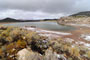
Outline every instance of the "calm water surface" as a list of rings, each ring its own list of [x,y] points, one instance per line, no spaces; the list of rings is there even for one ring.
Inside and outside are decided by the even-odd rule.
[[[57,24],[57,22],[20,22],[18,23],[13,23],[5,24],[3,25],[10,26],[22,27],[25,26],[36,26],[38,28],[46,29],[56,31],[69,31],[77,29],[74,27],[69,26],[65,26]]]

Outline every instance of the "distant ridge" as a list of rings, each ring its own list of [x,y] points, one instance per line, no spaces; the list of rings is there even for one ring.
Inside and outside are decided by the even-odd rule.
[[[85,12],[80,12],[75,14],[69,15],[72,16],[74,17],[75,16],[83,16],[90,17],[90,11],[83,11]]]
[[[22,21],[11,18],[6,18],[1,20],[0,21],[1,22],[20,22]]]
[[[8,18],[1,19],[0,22],[33,22],[46,21],[55,21],[59,19],[49,19],[37,20],[24,20],[11,18],[8,17]]]

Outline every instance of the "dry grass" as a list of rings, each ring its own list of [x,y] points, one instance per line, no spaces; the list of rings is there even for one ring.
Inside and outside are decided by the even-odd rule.
[[[82,46],[73,46],[72,48],[72,43],[66,42],[61,38],[57,39],[50,40],[49,41],[47,37],[39,36],[36,32],[28,31],[24,29],[15,27],[9,27],[1,26],[0,29],[0,59],[13,60],[24,60],[22,59],[27,60],[60,60],[58,59],[62,60],[66,60],[64,59],[71,60],[69,59],[76,60],[81,60],[86,59],[84,60],[89,60],[90,57],[89,50],[84,47],[84,49],[80,47]],[[17,54],[18,52],[21,57],[18,57]],[[24,48],[24,52],[23,50]],[[19,53],[20,52],[22,53]]]

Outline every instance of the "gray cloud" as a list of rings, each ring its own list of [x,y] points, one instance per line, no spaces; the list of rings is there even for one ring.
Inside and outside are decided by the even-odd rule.
[[[10,16],[11,13],[11,17],[13,14],[15,16],[19,14],[22,14],[23,16],[26,15],[30,15],[30,16],[34,14],[34,16],[40,17],[44,16],[44,18],[47,14],[47,17],[51,17],[52,15],[56,15],[56,18],[59,14],[61,16],[62,14],[62,17],[64,13],[65,15],[77,12],[82,11],[90,10],[90,6],[89,8],[90,4],[89,5],[90,0],[0,0],[0,12],[3,14],[7,14],[5,15]],[[4,13],[7,11],[9,11],[9,13]],[[38,13],[42,12],[42,14],[41,15]],[[6,16],[4,15],[3,15],[1,16]],[[14,11],[16,12],[11,12]]]
[[[59,18],[60,16],[64,16],[64,15],[60,13],[61,14],[53,14],[41,12],[39,11],[33,12],[20,10],[14,10],[8,9],[10,10],[2,11],[0,13],[0,18],[10,17],[18,19],[42,19],[46,18],[47,19],[52,18],[56,19],[54,18]]]

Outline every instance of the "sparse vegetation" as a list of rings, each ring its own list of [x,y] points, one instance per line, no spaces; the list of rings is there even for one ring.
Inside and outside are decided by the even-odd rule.
[[[21,28],[15,27],[9,27],[1,26],[0,29],[0,59],[3,60],[17,60],[17,53],[21,50],[25,48],[27,49],[30,48],[32,52],[36,52],[37,53],[42,55],[42,59],[40,60],[50,60],[50,59],[52,60],[52,56],[53,58],[53,60],[64,59],[71,60],[89,60],[90,58],[90,51],[84,47],[84,49],[80,48],[82,47],[76,46],[72,47],[72,45],[73,44],[69,43],[66,42],[62,40],[64,39],[59,38],[61,39],[52,40],[48,40],[48,38],[46,37],[40,36],[35,32],[29,31]],[[38,54],[37,56],[33,53],[34,55],[34,59],[39,60],[35,58],[38,58],[41,56],[38,57]],[[57,57],[57,55],[59,56],[61,57]],[[31,60],[33,58],[32,56]]]
[[[71,16],[75,17],[79,16],[80,17],[86,17],[84,16],[90,17],[90,11],[83,11],[85,12],[81,12],[71,15]]]
[[[68,25],[72,26],[69,24],[90,24],[90,11],[84,11],[86,12],[82,12],[74,14],[73,14],[67,17],[61,17],[58,21],[59,24]]]

